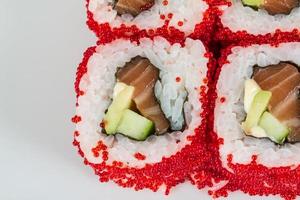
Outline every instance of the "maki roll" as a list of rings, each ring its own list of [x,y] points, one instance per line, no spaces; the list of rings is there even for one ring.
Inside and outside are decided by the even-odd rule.
[[[221,66],[217,73],[214,93],[217,97],[215,101],[214,114],[214,119],[211,124],[212,134],[218,135],[220,157],[222,166],[218,166],[220,170],[227,169],[228,183],[220,190],[240,190],[253,195],[261,195],[278,194],[286,198],[293,198],[300,193],[299,187],[300,181],[299,175],[300,163],[300,93],[300,43],[296,42],[284,43],[277,46],[272,46],[268,44],[260,45],[252,45],[245,47],[231,47],[225,51],[220,61]]]
[[[108,25],[113,29],[120,29],[122,27],[127,31],[136,33],[140,30],[152,31],[162,27],[168,28],[171,27],[187,35],[193,33],[196,25],[204,21],[204,14],[209,8],[208,4],[202,0],[197,1],[193,0],[178,0],[174,1],[164,0],[89,0],[87,5],[88,11],[89,21],[88,23],[91,29],[95,31],[97,35],[105,34]]]
[[[220,40],[225,40],[232,41],[236,42],[249,39],[257,40],[258,39],[252,36],[258,36],[270,34],[288,33],[295,36],[299,35],[300,27],[300,7],[299,0],[232,0],[229,6],[224,6],[219,8],[224,12],[220,15],[219,24],[219,28],[223,30],[217,34]]]
[[[80,66],[77,74],[76,89],[78,95],[76,111],[76,116],[72,119],[76,124],[74,145],[79,147],[79,152],[85,159],[85,163],[93,167],[101,181],[112,180],[124,187],[135,187],[135,189],[149,188],[156,191],[163,184],[169,188],[185,180],[193,169],[200,166],[203,159],[204,149],[199,138],[203,137],[205,114],[204,110],[207,87],[207,77],[209,58],[204,46],[199,40],[186,39],[184,46],[177,44],[171,45],[167,40],[157,36],[154,40],[143,38],[137,43],[122,39],[90,49],[86,54],[84,61]],[[189,162],[189,156],[194,158]]]

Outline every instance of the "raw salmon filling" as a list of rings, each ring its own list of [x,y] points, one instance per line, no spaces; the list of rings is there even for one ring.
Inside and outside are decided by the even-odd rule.
[[[117,12],[119,15],[126,14],[130,14],[134,16],[136,16],[142,12],[143,11],[148,9],[154,5],[154,0],[116,0],[114,3],[114,8]]]

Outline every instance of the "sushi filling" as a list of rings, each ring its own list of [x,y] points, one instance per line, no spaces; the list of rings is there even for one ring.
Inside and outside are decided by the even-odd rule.
[[[286,15],[290,14],[290,13],[294,8],[299,7],[299,0],[242,0],[243,4],[246,6],[252,7],[253,8],[257,10],[258,9],[263,9],[267,11],[270,15],[282,14]]]
[[[247,135],[253,136],[259,138],[268,138],[276,143],[281,144],[285,141],[292,143],[300,141],[300,97],[299,93],[300,89],[300,74],[297,66],[287,63],[279,63],[281,64],[268,66],[263,68],[257,67],[254,68],[254,72],[252,78],[245,81],[244,102],[244,109],[247,114],[245,121],[242,124],[242,128]]]
[[[159,80],[159,71],[148,59],[137,56],[116,72],[116,83],[113,92],[113,98],[112,102],[109,106],[102,122],[103,126],[103,132],[109,135],[121,134],[135,140],[142,141],[146,139],[152,134],[161,135],[169,131],[169,130],[174,131],[182,130],[186,125],[183,113],[183,106],[188,95],[185,89],[181,90],[181,95],[174,101],[170,102],[171,108],[171,115],[166,116],[161,107],[160,102],[157,97],[161,96],[161,80]]]
[[[129,14],[133,15],[131,16],[136,16],[140,14],[142,11],[147,10],[153,6],[155,2],[153,1],[155,0],[116,0],[113,5],[115,10],[117,11],[118,15]]]

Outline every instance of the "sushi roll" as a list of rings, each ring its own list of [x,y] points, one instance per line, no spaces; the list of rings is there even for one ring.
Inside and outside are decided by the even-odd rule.
[[[151,36],[156,32],[167,32],[171,30],[173,35],[178,34],[188,35],[194,32],[194,29],[197,27],[203,29],[207,23],[203,24],[205,20],[209,24],[213,23],[214,19],[209,11],[209,7],[207,2],[203,0],[178,0],[174,1],[164,0],[89,0],[87,5],[88,13],[88,25],[100,37],[110,31],[117,31],[119,33],[122,31],[136,34],[140,31],[146,30]],[[202,26],[198,27],[198,26],[202,24]],[[164,29],[160,28],[164,27]]]
[[[207,85],[207,79],[209,60],[209,54],[200,40],[187,39],[182,47],[180,44],[170,44],[165,38],[157,37],[153,40],[146,38],[142,39],[137,43],[122,39],[116,40],[110,43],[97,46],[88,50],[82,63],[78,69],[75,86],[78,97],[76,111],[73,121],[76,125],[74,145],[79,148],[79,153],[85,158],[85,163],[94,168],[95,172],[103,182],[111,180],[124,187],[133,187],[137,189],[149,188],[155,191],[163,184],[169,188],[183,181],[188,177],[190,172],[201,166],[202,160],[207,158],[203,139],[205,130],[205,112]]]
[[[265,36],[269,34],[273,35],[281,33],[288,33],[299,38],[300,24],[300,7],[299,0],[232,0],[229,6],[221,6],[222,13],[218,22],[220,31],[217,35],[220,40],[229,40],[226,42],[238,42],[241,40],[246,40],[253,39],[254,42],[257,36]]]
[[[220,157],[220,166],[215,166],[219,171],[226,175],[227,180],[219,191],[222,195],[227,190],[231,191],[240,190],[252,195],[279,195],[290,200],[300,194],[299,186],[300,182],[299,174],[300,170],[300,59],[300,42],[290,42],[274,46],[267,44],[231,47],[225,51],[220,59],[220,67],[217,72],[214,90],[211,95],[216,97],[215,106],[212,111],[215,119],[210,122],[211,134],[218,137],[215,143],[219,145],[218,153]]]

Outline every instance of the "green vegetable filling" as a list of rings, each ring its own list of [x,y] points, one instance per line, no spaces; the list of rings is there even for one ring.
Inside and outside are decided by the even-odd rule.
[[[284,142],[290,131],[290,130],[277,119],[273,115],[267,111],[268,105],[272,96],[272,92],[268,91],[261,90],[254,80],[250,79],[245,82],[245,89],[244,106],[247,113],[246,120],[242,123],[242,127],[246,134],[256,137],[267,137],[276,143],[281,144]]]
[[[150,134],[154,133],[154,123],[146,118],[133,111],[129,110],[132,106],[133,102],[132,100],[134,92],[134,87],[126,85],[126,84],[118,82],[115,87],[114,90],[113,100],[106,113],[103,120],[105,132],[110,135],[113,135],[117,133],[120,133],[130,138],[141,141],[146,139]]]

